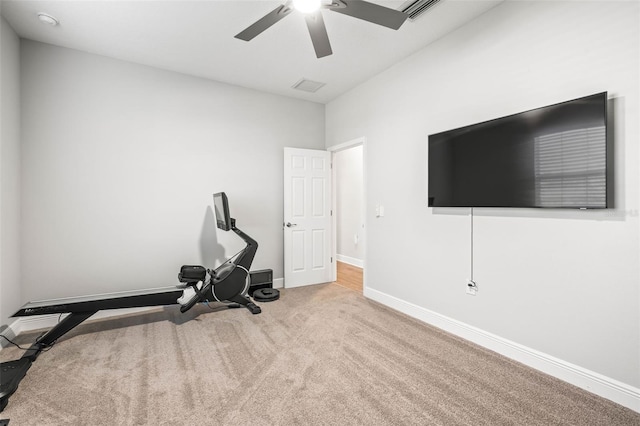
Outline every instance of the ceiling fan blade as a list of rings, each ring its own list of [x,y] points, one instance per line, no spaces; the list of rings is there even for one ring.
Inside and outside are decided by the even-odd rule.
[[[287,4],[279,6],[275,9],[235,36],[237,38],[242,40],[249,41],[276,23],[292,12],[292,8]]]
[[[321,58],[332,54],[331,46],[321,12],[319,11],[312,14],[306,14],[305,18],[317,58]]]
[[[334,11],[380,25],[396,30],[399,29],[408,17],[406,13],[362,0],[335,0],[327,7]]]

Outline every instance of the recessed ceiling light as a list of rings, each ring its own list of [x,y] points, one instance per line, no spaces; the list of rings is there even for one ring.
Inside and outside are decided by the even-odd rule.
[[[53,26],[58,26],[59,22],[56,18],[48,14],[44,13],[38,13],[38,19],[43,23]]]

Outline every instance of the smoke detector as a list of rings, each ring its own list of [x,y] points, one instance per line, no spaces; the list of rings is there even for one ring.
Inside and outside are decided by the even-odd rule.
[[[37,16],[40,22],[53,26],[55,26],[59,25],[59,21],[54,17],[48,14],[44,13],[38,13]]]

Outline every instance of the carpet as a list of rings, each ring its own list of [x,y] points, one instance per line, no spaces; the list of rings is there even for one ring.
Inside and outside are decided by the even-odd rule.
[[[364,298],[361,294],[331,283],[293,289],[283,289],[279,301],[261,304],[262,314],[253,316],[246,310],[200,305],[183,315],[176,306],[112,319],[98,320],[78,326],[35,362],[0,418],[11,418],[11,425],[174,425],[204,424],[226,425],[640,425],[640,414],[549,376]],[[20,356],[21,350],[8,348],[0,352],[3,362]],[[19,342],[28,345],[38,334],[19,335]]]

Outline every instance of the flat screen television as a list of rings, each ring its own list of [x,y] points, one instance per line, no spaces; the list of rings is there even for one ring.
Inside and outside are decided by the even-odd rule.
[[[224,192],[223,192],[213,194],[214,204],[214,211],[216,220],[216,224],[219,229],[226,231],[232,230],[231,216],[230,218],[229,209],[228,198]]]
[[[609,208],[607,193],[607,126],[607,92],[593,95],[435,134],[428,136],[428,206],[433,207],[510,207],[543,208]]]

